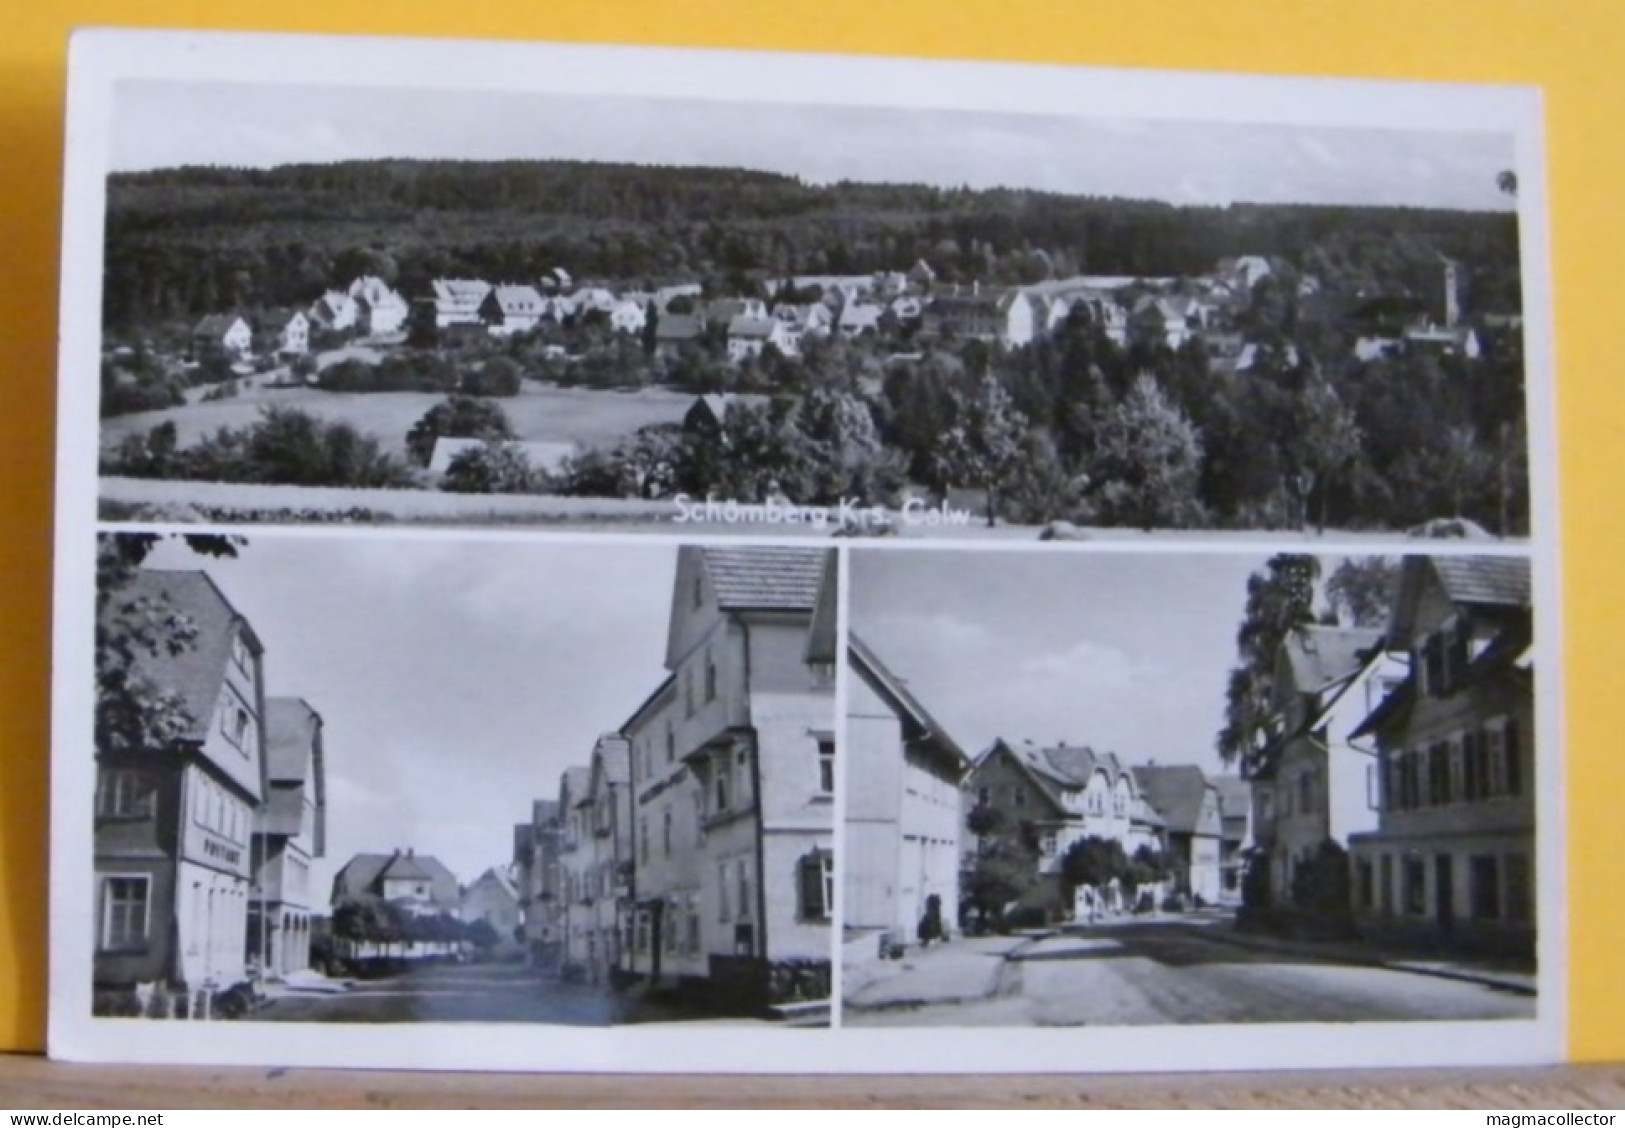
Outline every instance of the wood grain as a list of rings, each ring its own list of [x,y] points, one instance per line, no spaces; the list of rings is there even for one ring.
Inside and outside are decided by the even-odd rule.
[[[1476,1109],[1553,1111],[1625,1108],[1625,1066],[1575,1066],[1517,1069],[1125,1075],[894,1077],[808,1076],[787,1077],[492,1074],[89,1066],[55,1063],[31,1056],[0,1055],[0,1108],[66,1111],[106,1109],[315,1108],[354,1109],[547,1108],[814,1108],[1261,1109]]]

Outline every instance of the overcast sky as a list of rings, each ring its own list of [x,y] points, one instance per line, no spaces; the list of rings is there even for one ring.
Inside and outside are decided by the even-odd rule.
[[[1514,202],[1495,188],[1496,173],[1516,166],[1511,135],[1140,121],[1122,119],[712,102],[497,92],[127,81],[119,83],[110,167],[122,171],[204,164],[255,167],[374,158],[568,159],[747,168],[791,174],[819,184],[842,179],[1039,189],[1066,193],[1158,199],[1184,204],[1255,202],[1375,204],[1509,210]]]
[[[1214,740],[1223,722],[1227,676],[1236,659],[1234,639],[1245,604],[1247,577],[1264,566],[1266,556],[1247,553],[1047,553],[870,551],[852,553],[849,623],[895,675],[901,677],[968,755],[977,756],[998,737],[1052,746],[1064,742],[1115,752],[1128,763],[1196,763],[1211,773],[1221,771]]]
[[[304,696],[324,718],[328,797],[328,859],[317,867],[320,890],[352,854],[410,847],[438,857],[464,882],[511,860],[513,823],[528,820],[532,798],[555,798],[562,769],[587,762],[597,735],[618,728],[661,680],[677,548],[658,544],[528,544],[412,539],[278,537],[252,534],[236,560],[198,557],[177,542],[165,542],[149,557],[148,566],[207,570],[267,648],[264,663],[267,696]]]

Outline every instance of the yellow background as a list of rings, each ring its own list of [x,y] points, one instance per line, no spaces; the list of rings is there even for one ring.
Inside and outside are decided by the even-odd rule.
[[[611,42],[1273,73],[1536,84],[1546,89],[1561,451],[1571,912],[1571,1049],[1576,1061],[1625,1060],[1625,816],[1625,757],[1608,733],[1625,731],[1619,670],[1625,651],[1618,502],[1625,479],[1625,318],[1620,317],[1625,252],[1625,4],[1615,0],[1174,0],[1145,4],[1113,0],[822,0],[776,4],[737,0],[485,0],[481,3],[354,0],[0,0],[0,492],[0,942],[0,1049],[42,1049],[45,1019],[50,558],[56,307],[66,40],[75,26],[143,26]]]

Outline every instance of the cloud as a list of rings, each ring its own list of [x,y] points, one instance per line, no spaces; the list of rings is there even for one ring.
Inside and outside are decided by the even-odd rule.
[[[1046,684],[1076,700],[1102,700],[1140,688],[1152,674],[1149,667],[1137,662],[1122,650],[1090,640],[1081,640],[1065,651],[1034,656],[1018,666],[1019,676],[1041,684]]]

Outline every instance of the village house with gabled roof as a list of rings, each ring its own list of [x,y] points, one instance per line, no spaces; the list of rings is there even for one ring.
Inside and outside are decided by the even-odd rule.
[[[257,318],[257,328],[253,334],[254,338],[266,342],[268,349],[282,356],[302,356],[308,352],[310,323],[304,312],[283,308],[268,310]]]
[[[380,278],[373,276],[361,276],[352,282],[347,292],[356,303],[356,326],[364,333],[370,335],[383,335],[397,332],[405,325],[409,312],[409,305],[401,295]]]
[[[1224,832],[1217,787],[1198,766],[1190,764],[1164,765],[1148,764],[1131,769],[1139,788],[1166,821],[1166,856],[1172,870],[1172,891],[1191,897],[1196,904],[1214,905],[1221,901],[1221,847]]]
[[[225,990],[246,980],[254,815],[267,795],[262,644],[251,626],[204,571],[150,571],[138,572],[126,586],[107,594],[103,616],[144,608],[184,618],[195,632],[192,644],[177,653],[138,651],[132,659],[134,673],[176,700],[189,722],[175,741],[164,747],[97,747],[94,846],[95,909],[93,970],[97,989],[126,990],[141,982],[165,982],[187,1000],[187,1013],[198,1013],[199,995]]]
[[[1272,675],[1270,736],[1262,767],[1253,774],[1257,849],[1267,861],[1272,902],[1291,905],[1299,867],[1312,862],[1327,841],[1346,850],[1351,837],[1377,826],[1375,760],[1372,750],[1351,743],[1350,736],[1382,699],[1404,679],[1404,659],[1382,649],[1383,631],[1304,623],[1287,634],[1277,651]]]
[[[325,857],[327,821],[325,754],[322,717],[304,699],[291,697],[266,699],[266,753],[268,786],[264,800],[256,813],[252,854],[254,875],[248,922],[249,954],[269,977],[282,978],[309,969],[312,926],[324,909],[312,881],[312,861]]]
[[[1163,846],[1163,816],[1145,796],[1135,774],[1114,754],[1066,744],[1042,747],[1030,741],[1014,742],[997,738],[977,759],[962,785],[967,807],[996,812],[1002,825],[1030,838],[1037,853],[1038,892],[1027,900],[1047,900],[1049,911],[1065,913],[1073,907],[1062,903],[1058,876],[1066,851],[1087,837],[1116,840],[1130,857],[1143,846],[1158,852]],[[965,852],[973,857],[980,847],[975,835],[965,835]]]
[[[519,890],[507,873],[497,867],[488,867],[461,892],[458,910],[459,919],[468,924],[482,921],[491,928],[497,939],[491,953],[500,958],[519,949],[521,933],[521,916]]]
[[[704,338],[705,324],[703,317],[691,314],[662,314],[658,319],[655,330],[656,355],[668,359],[677,356],[683,347],[698,343]]]
[[[596,860],[590,804],[590,769],[585,765],[572,765],[560,775],[558,805],[561,831],[559,840],[561,891],[557,902],[561,968],[578,968],[584,972],[597,961],[595,900]]]
[[[327,330],[341,331],[351,329],[357,324],[358,310],[355,300],[346,292],[339,290],[329,290],[314,302],[306,313],[311,325]]]
[[[415,916],[456,915],[460,904],[460,885],[454,874],[432,855],[416,855],[414,847],[403,850],[397,848],[390,853],[362,853],[354,855],[334,876],[331,903],[335,907],[347,901],[375,900],[392,904]]]
[[[1537,755],[1534,726],[1530,563],[1526,557],[1413,556],[1403,559],[1386,645],[1410,655],[1407,675],[1350,736],[1375,742],[1381,810],[1376,829],[1351,836],[1353,908],[1362,929],[1372,935],[1533,956],[1535,941],[1535,799]]]
[[[237,314],[208,314],[196,324],[191,335],[191,349],[193,357],[200,360],[215,357],[238,360],[250,355],[254,340],[252,328],[246,319]]]
[[[533,286],[500,284],[493,287],[482,299],[479,309],[479,317],[493,336],[505,336],[533,329],[546,314],[546,301]]]
[[[442,279],[434,279],[431,284],[434,313],[434,323],[437,328],[445,328],[456,325],[477,325],[481,322],[480,309],[491,289],[491,285],[483,280],[473,279]]]
[[[834,778],[833,663],[810,661],[808,638],[832,553],[821,549],[766,546],[684,547],[678,553],[666,657],[668,676],[621,729],[630,741],[632,789],[636,797],[636,914],[631,969],[643,978],[667,982],[699,981],[734,1005],[748,1008],[828,997],[831,947]]]
[[[741,315],[730,320],[727,327],[727,354],[730,361],[736,364],[748,359],[759,357],[781,327],[782,323],[772,317],[752,317]]]
[[[917,941],[929,908],[935,907],[943,938],[960,930],[960,860],[964,822],[960,789],[972,762],[900,677],[856,634],[848,634],[849,682],[842,752],[845,766],[844,940],[858,945],[856,958],[876,958]]]
[[[648,318],[648,309],[651,299],[645,296],[640,301],[623,296],[608,314],[611,328],[618,332],[631,335],[643,332],[646,327]]]

